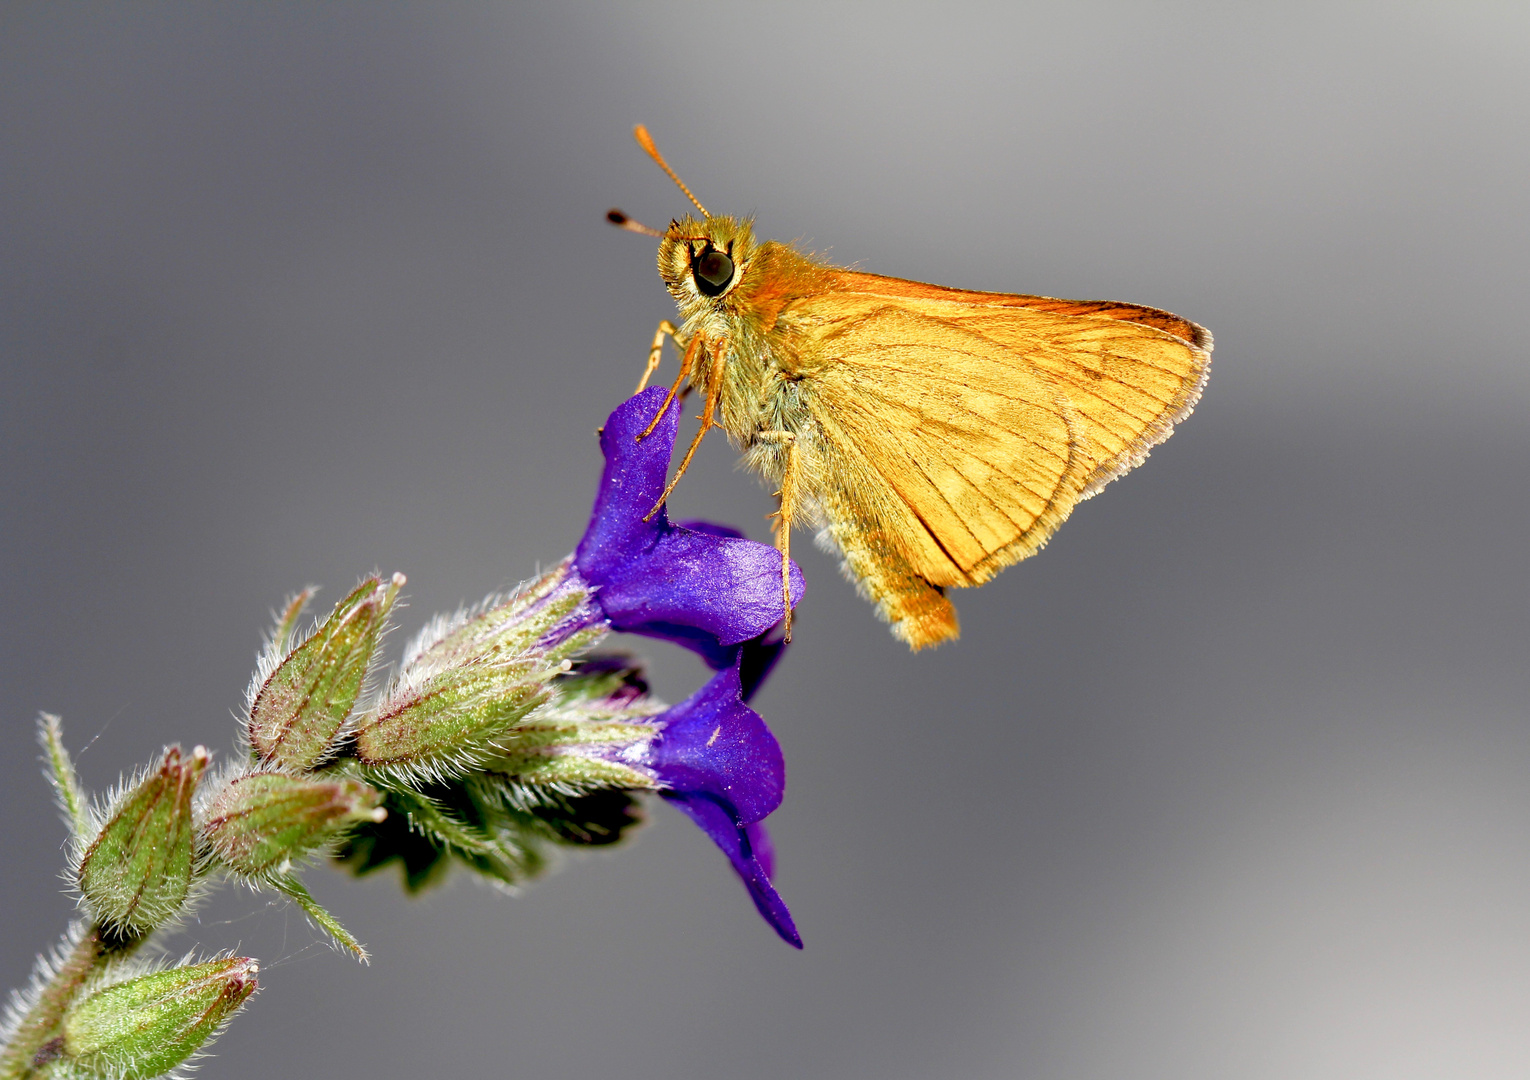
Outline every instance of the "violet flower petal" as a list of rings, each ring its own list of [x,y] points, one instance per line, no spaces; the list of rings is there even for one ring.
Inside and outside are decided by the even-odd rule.
[[[744,704],[738,662],[716,674],[689,699],[654,718],[661,731],[649,745],[642,764],[651,769],[664,788],[660,795],[694,820],[728,857],[762,915],[782,938],[800,949],[801,940],[786,906],[772,884],[773,850],[761,820],[779,806],[784,790],[784,762],[777,741],[757,713]]]
[[[664,787],[675,792],[705,794],[727,806],[740,826],[760,821],[779,806],[784,792],[784,760],[778,743],[761,717],[742,701],[740,674],[737,665],[718,672],[689,699],[665,711],[654,720],[663,730],[647,747],[644,764],[654,772]]]
[[[714,668],[728,665],[732,658],[726,648],[760,636],[781,619],[780,556],[773,548],[736,536],[694,530],[670,523],[662,506],[650,521],[642,521],[664,490],[681,410],[672,406],[646,440],[636,441],[662,402],[665,391],[657,386],[634,396],[612,413],[600,437],[606,463],[589,526],[575,553],[574,562],[583,577],[598,588],[597,599],[614,629],[668,639],[699,652]],[[789,569],[792,604],[799,602],[805,587],[800,569],[793,563]]]
[[[745,838],[756,860],[764,871],[767,878],[773,879],[775,858],[773,841],[763,821],[750,824],[744,827]]]
[[[740,665],[743,701],[749,702],[784,654],[788,645],[773,627],[764,634],[735,646],[702,653],[703,657],[712,668],[719,669],[732,665],[736,659]],[[714,536],[743,538],[744,534],[733,527],[703,520],[688,520],[678,523],[679,527]]]
[[[739,826],[724,806],[705,795],[665,792],[663,797],[693,820],[729,858],[760,913],[784,941],[801,950],[803,943],[788,909],[770,881],[767,854],[764,858],[757,842],[763,838],[765,853],[769,851],[768,837],[760,824]]]

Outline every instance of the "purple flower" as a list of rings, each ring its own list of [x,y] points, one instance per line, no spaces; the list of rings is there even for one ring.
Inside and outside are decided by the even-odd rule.
[[[633,397],[611,414],[600,436],[606,464],[588,527],[572,559],[577,575],[596,588],[595,599],[613,629],[669,640],[696,651],[718,673],[690,699],[653,718],[660,732],[630,764],[652,774],[665,798],[693,820],[729,858],[762,915],[784,940],[799,948],[802,944],[789,912],[771,883],[773,852],[762,822],[780,803],[784,787],[784,765],[779,745],[761,717],[745,703],[781,655],[785,645],[769,633],[782,620],[781,556],[775,549],[747,540],[735,530],[705,523],[672,524],[662,506],[649,522],[643,520],[664,491],[681,409],[671,407],[647,439],[637,440],[664,400],[665,390],[656,386]],[[800,570],[792,563],[789,577],[793,607],[805,588]]]
[[[763,634],[783,618],[780,554],[771,548],[745,539],[732,530],[671,524],[662,506],[649,522],[643,520],[664,491],[681,409],[672,407],[649,436],[639,443],[635,438],[648,426],[664,397],[665,390],[655,386],[631,398],[610,415],[600,437],[606,463],[588,528],[573,557],[581,577],[598,588],[597,600],[614,629],[673,641],[699,653],[715,669],[726,667],[736,658],[733,647]],[[789,568],[793,607],[803,595],[804,581],[795,563]]]

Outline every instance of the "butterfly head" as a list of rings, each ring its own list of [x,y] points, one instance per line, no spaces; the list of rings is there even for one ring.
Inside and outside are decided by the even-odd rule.
[[[640,145],[693,203],[701,216],[673,220],[664,232],[649,228],[615,209],[607,213],[608,221],[624,229],[659,238],[658,267],[665,284],[687,319],[710,307],[719,308],[744,278],[750,260],[757,247],[750,220],[710,214],[659,153],[645,127],[638,125],[634,133]]]
[[[687,316],[705,307],[721,305],[743,280],[757,246],[749,220],[724,216],[711,216],[701,219],[687,217],[673,222],[661,238],[658,253],[658,268],[667,288]]]

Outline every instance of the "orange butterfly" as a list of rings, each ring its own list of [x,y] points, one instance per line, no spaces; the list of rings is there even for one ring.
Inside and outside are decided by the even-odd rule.
[[[613,209],[607,218],[628,230],[659,238],[658,270],[679,307],[682,324],[660,323],[639,390],[657,368],[665,336],[682,352],[681,369],[663,407],[687,384],[705,396],[701,427],[659,503],[672,491],[708,430],[722,426],[750,468],[778,484],[777,545],[783,553],[783,589],[793,524],[820,526],[819,542],[840,552],[845,570],[899,637],[917,650],[958,636],[958,623],[947,589],[982,584],[1004,567],[1037,552],[1078,503],[1141,462],[1195,406],[1208,375],[1212,338],[1203,327],[1167,312],[1137,305],[958,290],[832,267],[780,243],[757,241],[750,220],[709,214],[664,160],[641,124],[636,139],[699,209],[659,233]]]

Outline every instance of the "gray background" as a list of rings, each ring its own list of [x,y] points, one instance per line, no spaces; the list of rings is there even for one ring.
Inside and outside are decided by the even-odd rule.
[[[58,823],[37,769],[31,726],[39,709],[61,712],[85,780],[98,790],[172,740],[227,750],[266,612],[296,585],[323,583],[329,600],[373,567],[411,575],[404,630],[561,557],[581,533],[600,463],[592,430],[630,389],[655,322],[673,312],[652,268],[653,245],[602,224],[608,205],[661,225],[686,204],[629,139],[640,119],[713,210],[758,213],[760,230],[878,272],[966,287],[1145,302],[1189,315],[1217,334],[1213,378],[1199,411],[1142,469],[1081,508],[1045,553],[958,600],[966,634],[959,644],[911,657],[808,544],[799,644],[758,701],[788,754],[789,797],[774,819],[782,887],[808,943],[800,955],[769,934],[712,845],[668,807],[625,849],[579,860],[514,899],[462,881],[413,903],[391,882],[312,872],[312,887],[376,952],[369,970],[331,952],[290,906],[228,890],[174,944],[260,955],[264,987],[201,1075],[548,1077],[1396,1078],[1530,1074],[1529,374],[1523,332],[1530,236],[1530,19],[1523,4],[941,6],[940,11],[811,4],[760,9],[681,4],[527,11],[508,6],[8,5],[0,10],[0,723],[4,723],[0,983],[14,986],[67,922]],[[767,497],[720,440],[706,446],[673,506],[766,534]],[[678,701],[704,674],[688,654],[646,643],[657,693]]]

